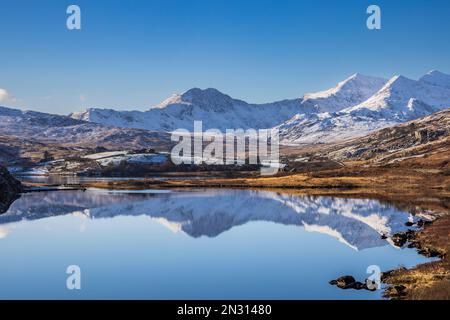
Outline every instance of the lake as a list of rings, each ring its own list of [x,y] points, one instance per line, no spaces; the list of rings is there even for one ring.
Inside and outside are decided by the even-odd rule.
[[[299,196],[273,192],[242,190],[128,191],[88,190],[33,193],[25,194],[0,216],[0,299],[273,299],[381,299],[381,292],[342,290],[327,283],[331,280],[344,275],[352,275],[361,282],[368,276],[366,268],[376,264],[384,271],[402,266],[411,267],[431,260],[417,254],[413,249],[399,249],[380,236],[405,230],[410,214],[375,200],[329,197]],[[67,269],[72,264],[81,268],[81,290],[66,289]]]

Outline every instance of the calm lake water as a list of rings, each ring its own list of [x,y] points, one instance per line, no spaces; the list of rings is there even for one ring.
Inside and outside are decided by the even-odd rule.
[[[380,234],[391,234],[405,229],[410,214],[373,200],[288,195],[279,193],[258,191],[226,190],[155,192],[120,192],[89,190],[25,194],[4,214],[0,215],[0,298],[117,299],[380,299],[381,291],[345,291],[329,285],[328,280],[349,274],[361,281],[367,277],[366,270],[369,265],[378,265],[383,271],[403,266],[410,267],[430,260],[418,255],[413,249],[398,249],[382,238]],[[77,264],[81,269],[81,290],[67,290],[66,285],[66,267]]]

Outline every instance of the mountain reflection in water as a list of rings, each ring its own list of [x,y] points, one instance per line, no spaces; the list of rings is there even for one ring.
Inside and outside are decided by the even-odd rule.
[[[335,238],[346,245],[356,250],[385,246],[389,244],[389,239],[383,240],[380,235],[390,235],[406,229],[405,224],[410,217],[409,213],[403,212],[391,206],[375,200],[291,195],[265,191],[223,190],[159,192],[120,192],[89,190],[85,192],[79,191],[70,191],[35,193],[26,194],[12,205],[6,214],[0,215],[0,226],[24,220],[34,220],[63,215],[75,215],[95,219],[103,219],[121,216],[146,216],[151,217],[175,232],[183,232],[194,238],[203,237],[216,237],[234,227],[257,221],[263,221],[302,227],[307,231],[322,233]]]

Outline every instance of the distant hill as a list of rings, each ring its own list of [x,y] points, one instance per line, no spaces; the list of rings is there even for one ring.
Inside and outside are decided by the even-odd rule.
[[[115,149],[120,148],[132,149],[139,148],[166,148],[171,144],[169,134],[162,132],[154,132],[146,130],[132,129],[114,127],[73,119],[67,116],[56,115],[30,111],[25,111],[3,107],[0,107],[0,135],[15,137],[23,141],[30,140],[38,143],[51,144],[59,144],[64,146],[77,147],[75,146],[96,148],[97,147],[103,147]]]

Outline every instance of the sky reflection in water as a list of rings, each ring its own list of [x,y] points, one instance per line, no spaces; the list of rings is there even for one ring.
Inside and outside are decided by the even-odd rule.
[[[379,265],[383,271],[403,265],[409,267],[428,260],[410,249],[398,249],[382,238],[380,234],[391,234],[405,229],[410,214],[374,200],[300,196],[261,191],[225,190],[191,191],[163,193],[132,193],[91,190],[86,192],[72,191],[26,194],[12,205],[8,212],[0,216],[0,298],[46,298],[74,299],[78,298],[165,299],[379,299],[381,292],[344,291],[328,285],[328,280],[350,273],[361,281],[367,277],[366,268],[370,265]],[[73,264],[80,265],[82,272],[82,290],[66,290],[66,267]]]

